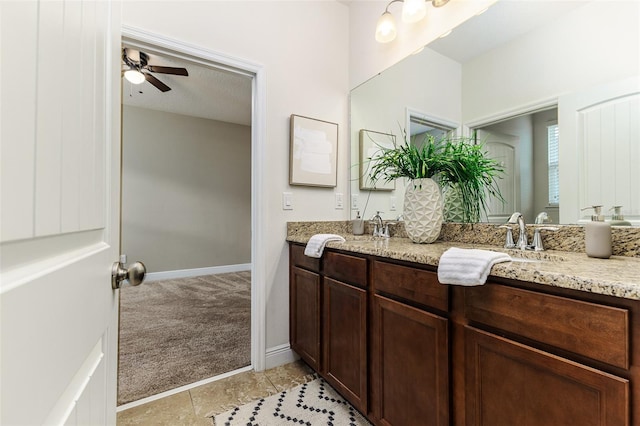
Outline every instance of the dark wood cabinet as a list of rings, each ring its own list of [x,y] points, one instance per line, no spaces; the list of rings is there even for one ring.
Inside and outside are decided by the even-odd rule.
[[[366,258],[328,251],[324,251],[323,262],[317,259],[304,256],[304,246],[291,244],[290,249],[290,338],[291,348],[357,409],[366,415],[368,408],[368,368],[367,287],[368,262]]]
[[[319,259],[311,258],[304,255],[304,246],[290,245],[290,269],[289,290],[290,326],[289,330],[291,347],[309,366],[318,371],[321,367],[321,304],[321,294],[320,265]]]
[[[363,413],[367,412],[368,389],[367,382],[367,296],[366,290],[325,277],[323,284],[323,366],[322,371],[326,380]]]
[[[290,340],[291,348],[306,362],[315,370],[320,370],[320,359],[321,352],[320,343],[320,275],[294,266],[290,270]]]
[[[627,426],[640,425],[640,301],[618,298],[506,279],[493,279],[478,287],[447,286],[439,284],[434,267],[328,249],[322,261],[304,257],[302,245],[291,250],[291,346],[302,358],[377,426],[447,425],[464,426]]]
[[[371,402],[372,412],[376,423],[381,425],[424,426],[444,426],[449,424],[449,361],[447,319],[382,296],[374,294],[371,313],[372,324],[371,345]]]
[[[466,409],[466,426],[511,426],[515,425],[530,426],[568,425],[593,426],[625,426],[629,424],[629,382],[624,379],[478,329],[465,327]]]

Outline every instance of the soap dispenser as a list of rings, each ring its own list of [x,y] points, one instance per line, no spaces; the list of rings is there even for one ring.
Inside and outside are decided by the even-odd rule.
[[[360,215],[359,211],[357,211],[357,213],[356,217],[352,222],[352,231],[354,235],[360,235],[364,234],[364,221]]]
[[[621,211],[622,206],[613,206],[610,210],[614,211],[611,221],[609,222],[611,226],[631,226],[630,222],[625,220],[623,215]]]
[[[585,248],[586,254],[590,257],[607,259],[612,255],[612,248],[611,225],[604,221],[604,217],[601,212],[602,206],[598,205],[588,207],[581,209],[584,210],[590,208],[594,208],[594,213],[591,217],[591,222],[588,222],[585,226]]]

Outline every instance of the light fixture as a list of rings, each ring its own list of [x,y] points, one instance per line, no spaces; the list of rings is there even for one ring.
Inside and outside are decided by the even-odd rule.
[[[376,41],[382,43],[386,43],[391,41],[395,39],[397,33],[395,21],[393,17],[389,11],[385,11],[379,19],[376,27],[376,31],[375,35]]]
[[[439,7],[443,6],[449,2],[449,0],[433,0],[432,3],[433,6],[435,7]]]
[[[389,7],[394,3],[399,2],[403,2],[402,15],[402,20],[406,23],[414,23],[420,21],[426,16],[427,2],[424,0],[392,0],[386,7],[384,12],[377,21],[375,36],[377,42],[386,43],[395,39],[397,33],[395,20],[389,11]],[[432,0],[433,7],[441,7],[450,0]]]
[[[130,69],[130,70],[125,71],[124,76],[127,80],[133,84],[139,84],[143,83],[146,79],[144,75],[144,74],[139,71],[134,69]]]
[[[410,23],[418,22],[423,19],[426,15],[426,4],[425,0],[404,0],[402,11],[402,18],[403,22]]]

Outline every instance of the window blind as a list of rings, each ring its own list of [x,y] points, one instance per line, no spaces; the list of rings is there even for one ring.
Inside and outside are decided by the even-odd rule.
[[[559,205],[559,151],[558,147],[559,143],[559,139],[558,124],[547,126],[548,158],[548,167],[549,205]]]

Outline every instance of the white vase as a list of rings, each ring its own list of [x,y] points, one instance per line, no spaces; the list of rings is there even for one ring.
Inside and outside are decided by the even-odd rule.
[[[444,209],[444,222],[471,223],[479,223],[479,215],[469,212],[471,217],[465,217],[465,206],[463,202],[460,186],[456,183],[448,186],[443,189]],[[479,211],[478,207],[475,211]]]
[[[444,206],[444,221],[449,222],[455,222],[460,223],[464,222],[464,208],[460,188],[456,183],[443,188]]]
[[[440,233],[443,220],[443,198],[438,184],[430,178],[412,180],[408,184],[405,192],[404,201],[404,208],[403,213],[405,224],[406,233],[411,240],[416,243],[432,243],[437,239]]]

